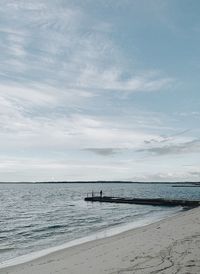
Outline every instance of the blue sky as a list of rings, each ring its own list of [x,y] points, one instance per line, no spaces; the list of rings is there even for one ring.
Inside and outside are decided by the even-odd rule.
[[[0,181],[96,180],[181,181],[199,181],[200,177],[200,90],[199,76],[200,72],[200,1],[170,0],[166,1],[158,0],[98,0],[71,1],[67,0],[1,0],[0,13]]]

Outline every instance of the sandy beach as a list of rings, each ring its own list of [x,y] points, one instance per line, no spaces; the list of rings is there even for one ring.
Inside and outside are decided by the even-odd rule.
[[[15,266],[0,269],[0,273],[7,274],[56,274],[79,274],[83,273],[88,274],[100,274],[104,273],[111,274],[127,274],[132,273],[136,274],[155,273],[171,274],[179,273],[190,274],[194,273],[196,274],[200,273],[200,208],[196,208],[191,210],[182,212],[174,216],[147,226],[135,229],[107,238],[86,243],[63,250],[58,251],[29,262]]]

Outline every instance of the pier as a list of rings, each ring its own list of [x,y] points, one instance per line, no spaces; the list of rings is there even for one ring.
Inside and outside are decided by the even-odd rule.
[[[145,205],[160,206],[172,206],[170,207],[180,206],[185,207],[192,208],[200,206],[200,201],[194,200],[177,200],[171,199],[157,198],[153,199],[143,198],[126,198],[122,197],[100,196],[89,196],[85,198],[85,201],[90,202],[110,203],[114,203],[133,204]]]

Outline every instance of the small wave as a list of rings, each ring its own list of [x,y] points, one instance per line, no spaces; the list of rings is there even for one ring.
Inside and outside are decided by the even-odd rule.
[[[11,250],[14,250],[15,248],[15,246],[13,245],[0,245],[0,253],[7,252]]]
[[[45,226],[47,227],[42,227],[37,229],[33,229],[32,231],[33,233],[36,232],[34,233],[41,232],[52,230],[63,228],[65,228],[69,226],[65,224],[54,224],[56,225]]]
[[[6,236],[0,236],[0,240],[3,240],[9,238]]]

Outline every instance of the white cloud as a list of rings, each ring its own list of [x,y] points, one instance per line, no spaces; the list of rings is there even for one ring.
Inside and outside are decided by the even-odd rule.
[[[113,120],[103,119],[86,115],[65,115],[53,117],[54,115],[43,116],[37,115],[35,117],[31,116],[22,109],[15,107],[7,101],[0,101],[2,106],[1,123],[0,147],[6,149],[11,150],[17,147],[23,149],[23,148],[48,149],[53,150],[80,149],[80,150],[89,148],[98,149],[105,149],[108,147],[112,147],[116,149],[126,148],[130,149],[140,147],[146,138],[156,138],[156,136],[143,131],[132,128],[124,127],[124,123],[120,124],[121,123],[114,124]],[[3,110],[4,107],[6,111]],[[8,108],[11,109],[7,111]]]
[[[78,87],[103,91],[107,90],[118,91],[122,91],[137,92],[141,91],[145,92],[154,91],[159,91],[163,88],[169,87],[173,80],[169,78],[163,78],[157,75],[151,75],[148,71],[142,75],[136,73],[136,76],[131,76],[127,79],[123,79],[123,75],[124,71],[115,68],[111,68],[106,70],[99,70],[95,67],[88,67],[82,71],[78,81]]]
[[[141,174],[137,176],[135,176],[129,179],[129,180],[139,182],[187,182],[185,181],[192,182],[196,182],[198,181],[198,177],[197,174],[192,174],[191,172],[187,171],[171,171],[167,172],[160,172]],[[199,173],[198,174],[199,176]]]
[[[26,87],[24,88],[19,86],[13,85],[0,85],[0,96],[4,98],[4,100],[6,99],[11,102],[13,102],[19,105],[23,106],[26,104],[32,105],[32,107],[37,107],[38,105],[42,106],[43,105],[56,104],[56,93],[52,94],[52,92],[48,90],[49,91],[45,91],[40,89],[35,89],[30,87]]]
[[[173,132],[173,128],[160,113],[148,111],[148,107],[137,108],[133,101],[129,102],[129,94],[134,93],[145,93],[164,91],[170,89],[175,80],[164,72],[152,69],[150,64],[148,68],[137,68],[137,65],[129,62],[114,37],[114,28],[112,20],[102,21],[87,10],[84,2],[78,6],[67,1],[10,1],[3,1],[0,8],[1,23],[0,30],[1,48],[0,59],[0,150],[3,155],[13,155],[9,158],[1,158],[0,169],[5,173],[5,178],[9,178],[9,173],[20,177],[24,170],[25,178],[35,178],[33,174],[38,173],[37,180],[48,178],[48,171],[52,170],[58,178],[69,178],[86,179],[91,170],[91,178],[117,178],[121,179],[133,176],[134,171],[141,168],[139,163],[133,164],[139,157],[135,150],[150,151],[151,147],[146,142],[159,143],[167,138],[161,138],[161,132]],[[177,148],[180,140],[176,138],[170,149]],[[160,155],[166,148],[157,148],[153,152]],[[51,158],[50,154],[57,155],[56,160]],[[122,5],[118,0],[117,7],[121,9]],[[145,163],[142,167],[148,167],[148,158]],[[114,170],[115,176],[108,169]],[[32,156],[37,155],[36,159]]]
[[[152,147],[144,148],[137,151],[140,152],[145,152],[149,153],[153,155],[160,155],[158,156],[167,155],[174,155],[185,154],[183,155],[190,154],[195,154],[200,152],[200,140],[198,139],[194,139],[196,140],[186,141],[188,142],[174,143],[175,142],[165,145],[160,145]]]
[[[69,93],[73,89],[90,93],[101,93],[106,90],[119,91],[148,91],[157,91],[167,87],[172,81],[172,77],[163,76],[159,73],[154,75],[148,70],[142,73],[135,68],[130,72],[131,68],[127,67],[127,63],[119,48],[110,37],[109,32],[113,29],[110,23],[103,23],[96,20],[77,8],[68,7],[60,4],[55,7],[53,3],[42,2],[42,4],[20,1],[17,4],[11,1],[7,12],[14,21],[13,16],[17,11],[19,20],[12,31],[6,26],[2,27],[5,37],[6,48],[4,48],[5,61],[1,71],[7,70],[9,77],[15,79],[22,76],[25,89],[30,81],[40,84],[52,85],[59,89],[65,87],[65,93]],[[129,78],[122,77],[129,72]],[[28,11],[29,16],[24,13],[24,9]]]

